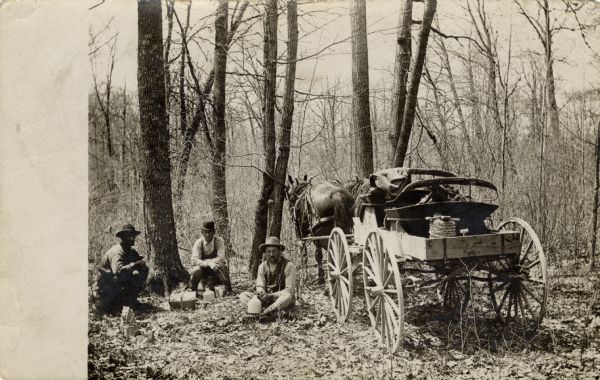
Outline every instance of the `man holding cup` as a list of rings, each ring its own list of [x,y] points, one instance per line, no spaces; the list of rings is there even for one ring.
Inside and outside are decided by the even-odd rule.
[[[95,304],[100,312],[112,313],[119,313],[123,306],[137,307],[141,305],[137,299],[143,288],[149,272],[145,259],[134,248],[136,236],[140,234],[132,224],[125,224],[117,231],[116,236],[120,239],[120,243],[116,244],[107,251],[99,264],[96,284],[93,291]]]

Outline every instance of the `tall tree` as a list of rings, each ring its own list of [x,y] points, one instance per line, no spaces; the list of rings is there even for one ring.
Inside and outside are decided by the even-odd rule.
[[[169,135],[166,117],[165,76],[164,69],[161,0],[138,0],[138,85],[139,111],[143,162],[142,177],[144,192],[144,204],[147,235],[150,249],[149,256],[153,263],[154,271],[153,277],[160,281],[167,293],[180,282],[188,281],[189,275],[181,263],[178,252],[172,202],[169,148]]]
[[[166,38],[164,42],[164,54],[165,76],[166,98],[167,119],[167,123],[169,126],[170,118],[171,85],[170,60],[171,45],[172,41],[173,20],[174,10],[174,0],[165,0],[166,9],[167,13],[166,17],[167,23],[167,34]]]
[[[406,98],[406,91],[407,81],[410,65],[412,49],[411,29],[412,21],[412,14],[413,0],[404,0],[400,2],[399,22],[398,25],[396,52],[394,75],[394,86],[392,96],[391,119],[391,126],[389,136],[390,149],[388,156],[388,161],[390,165],[394,166],[394,157],[402,125],[402,120]]]
[[[268,230],[268,235],[280,237],[281,231],[283,207],[285,195],[285,182],[288,169],[292,123],[293,119],[296,65],[298,40],[297,5],[296,0],[288,0],[287,5],[288,38],[287,47],[287,63],[285,81],[285,87],[283,101],[282,118],[279,139],[279,153],[276,160],[275,169],[273,193],[271,198],[273,201],[271,208],[271,218]]]
[[[598,212],[600,204],[599,198],[600,196],[600,120],[596,129],[595,159],[595,176],[594,195],[592,211],[592,234],[591,251],[590,270],[596,270],[596,254],[598,230]]]
[[[497,69],[499,65],[497,61],[496,40],[492,37],[495,33],[492,27],[491,20],[488,19],[485,8],[485,2],[478,0],[476,2],[477,7],[476,11],[477,17],[471,6],[470,2],[467,3],[467,10],[471,19],[471,23],[477,35],[479,42],[477,45],[480,49],[485,58],[487,63],[486,70],[488,82],[487,83],[487,96],[486,109],[491,111],[494,122],[498,131],[503,129],[499,106],[498,97],[497,82],[499,73]]]
[[[353,96],[352,100],[353,116],[352,120],[355,149],[355,159],[357,170],[357,174],[362,177],[368,177],[373,171],[373,141],[371,128],[369,98],[369,75],[367,33],[366,22],[366,0],[350,0],[351,6],[351,31],[352,69],[352,78]]]
[[[212,128],[209,124],[207,115],[206,104],[213,86],[215,75],[214,67],[208,74],[204,82],[200,84],[200,79],[197,75],[187,46],[189,42],[187,37],[182,46],[186,53],[188,70],[192,79],[193,84],[191,87],[196,95],[195,110],[188,127],[183,135],[183,146],[179,156],[177,169],[176,199],[181,199],[185,187],[185,183],[189,161],[196,137],[199,130],[204,132],[205,143],[212,156],[214,148],[211,133]],[[250,1],[247,0],[242,3],[237,12],[232,15],[232,21],[227,36],[226,52],[229,50],[236,32],[239,26]],[[185,29],[175,12],[176,19],[179,24],[181,30]],[[219,231],[219,233],[224,233],[224,231]]]
[[[227,139],[225,118],[226,73],[228,38],[228,0],[219,0],[219,4],[215,24],[214,80],[213,97],[213,134],[212,138],[213,144],[213,152],[211,165],[212,177],[212,211],[217,230],[229,242],[229,219],[227,205],[226,176],[226,153]]]
[[[263,107],[263,146],[265,159],[263,173],[263,181],[260,196],[255,213],[255,227],[251,253],[250,268],[251,277],[255,277],[260,261],[259,247],[264,241],[266,237],[269,209],[269,202],[273,188],[274,182],[273,178],[274,174],[276,157],[275,109],[276,95],[277,41],[277,27],[278,17],[277,0],[267,0],[265,6],[264,29],[264,39],[263,52],[264,68]]]
[[[431,26],[437,5],[437,0],[427,0],[424,11],[420,29],[416,56],[410,76],[409,84],[403,114],[402,122],[392,166],[402,166],[404,162],[407,152],[416,110],[418,92],[426,54],[427,47]]]
[[[90,44],[92,48],[91,57],[91,63],[93,82],[94,91],[104,118],[105,130],[105,146],[109,157],[112,157],[115,153],[112,141],[111,132],[111,111],[112,105],[111,101],[112,89],[112,79],[115,62],[115,57],[118,34],[118,32],[106,42],[109,50],[108,67],[104,84],[104,92],[101,94],[100,85],[97,80],[96,69],[96,53],[100,50],[101,46],[97,46],[97,40],[104,30],[95,35],[94,35],[90,29]]]
[[[526,19],[537,35],[544,49],[544,58],[546,66],[545,77],[545,92],[547,104],[547,108],[548,126],[553,134],[559,134],[559,112],[556,100],[556,92],[553,66],[554,62],[553,45],[553,36],[560,27],[554,27],[551,22],[551,11],[548,0],[536,0],[537,5],[541,10],[544,18],[541,20],[530,15],[523,7],[519,0],[514,0],[518,7],[520,12]]]

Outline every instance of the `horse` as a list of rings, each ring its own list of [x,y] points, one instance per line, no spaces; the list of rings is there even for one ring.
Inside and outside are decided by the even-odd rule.
[[[295,228],[296,235],[300,240],[307,237],[326,236],[336,227],[340,227],[346,234],[351,233],[353,224],[352,220],[354,204],[354,196],[341,184],[333,182],[323,182],[313,185],[305,175],[302,180],[288,176],[290,185],[286,188],[289,208]],[[322,250],[327,248],[328,241],[324,239],[313,240],[315,247],[315,257],[317,264],[319,283],[324,282],[324,272],[322,266],[323,254]]]

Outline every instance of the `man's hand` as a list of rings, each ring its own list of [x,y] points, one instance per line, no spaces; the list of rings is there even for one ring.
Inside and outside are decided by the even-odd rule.
[[[209,268],[216,271],[219,267],[217,263],[213,262],[209,262],[208,264]]]
[[[142,260],[139,260],[131,264],[135,267],[145,265],[146,263],[145,259],[140,259]]]
[[[138,267],[146,264],[145,258],[140,260],[136,261],[123,266],[122,268],[125,270],[131,270],[131,271]]]

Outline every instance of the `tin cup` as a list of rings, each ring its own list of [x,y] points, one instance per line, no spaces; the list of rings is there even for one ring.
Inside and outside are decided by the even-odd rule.
[[[220,298],[224,296],[225,292],[225,287],[222,285],[220,285],[215,287],[215,293],[217,298]]]

